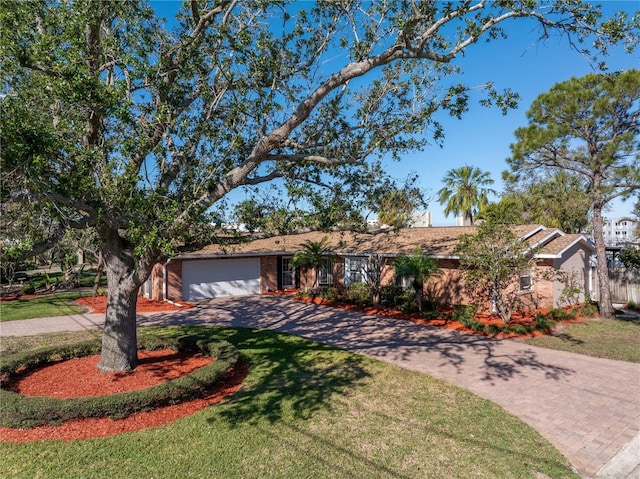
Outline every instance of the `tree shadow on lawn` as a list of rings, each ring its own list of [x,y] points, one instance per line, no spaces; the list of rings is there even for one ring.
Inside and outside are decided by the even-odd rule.
[[[508,381],[520,376],[542,375],[544,379],[559,380],[575,374],[573,370],[544,360],[536,348],[529,347],[525,348],[519,343],[463,333],[417,324],[403,320],[367,315],[362,313],[297,301],[284,296],[269,296],[265,295],[236,298],[223,298],[201,303],[188,310],[161,314],[145,318],[144,323],[187,325],[193,324],[235,326],[250,328],[277,330],[350,351],[366,355],[439,377],[455,375],[461,376],[472,375],[479,380],[493,383],[497,381]]]
[[[242,387],[232,398],[233,407],[220,410],[220,414],[232,425],[246,424],[258,420],[274,423],[290,418],[299,419],[309,419],[319,410],[330,410],[334,394],[347,394],[360,381],[370,376],[365,364],[366,358],[335,349],[331,347],[294,336],[273,331],[224,327],[215,335],[233,344],[241,351],[242,359],[249,362],[250,372]]]

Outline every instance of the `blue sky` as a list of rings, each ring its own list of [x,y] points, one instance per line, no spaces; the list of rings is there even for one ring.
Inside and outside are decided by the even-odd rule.
[[[437,192],[442,186],[441,180],[449,170],[466,165],[476,166],[489,173],[496,183],[492,186],[499,194],[503,188],[501,177],[503,171],[507,168],[506,159],[510,154],[509,145],[514,142],[514,131],[519,127],[527,125],[526,112],[533,101],[538,95],[547,91],[556,83],[585,75],[594,71],[586,59],[569,49],[566,39],[552,38],[545,43],[535,43],[538,36],[533,23],[519,21],[504,25],[509,39],[488,43],[480,42],[468,48],[464,57],[458,58],[463,72],[458,80],[469,85],[481,85],[491,80],[498,91],[509,88],[520,94],[519,108],[511,111],[505,116],[497,109],[486,109],[475,102],[460,121],[443,114],[438,117],[445,129],[444,146],[431,145],[423,151],[407,154],[401,162],[386,161],[387,170],[397,179],[402,179],[412,172],[418,172],[419,184],[432,197],[428,209],[432,214],[433,226],[455,225],[455,217],[444,217],[443,208],[437,201]],[[614,52],[606,59],[611,71],[640,68],[638,53],[627,55],[621,47]],[[604,14],[625,10],[631,16],[638,9],[640,2],[634,0],[620,1],[602,1]],[[615,201],[605,216],[611,218],[628,215],[633,207],[633,199],[627,202]],[[170,19],[179,3],[171,1],[155,2],[151,3],[163,17]],[[246,193],[234,190],[228,198],[232,203],[247,198]]]

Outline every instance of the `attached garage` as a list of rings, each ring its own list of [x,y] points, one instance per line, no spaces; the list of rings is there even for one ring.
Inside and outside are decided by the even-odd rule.
[[[235,258],[228,259],[187,260],[182,262],[182,296],[184,300],[192,300],[207,299],[228,296],[235,296],[260,294],[260,258]]]

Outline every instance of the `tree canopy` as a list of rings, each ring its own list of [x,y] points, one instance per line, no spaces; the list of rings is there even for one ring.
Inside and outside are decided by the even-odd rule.
[[[479,168],[466,165],[457,169],[449,170],[443,180],[445,186],[438,191],[440,204],[445,205],[444,215],[456,214],[463,216],[466,224],[473,225],[474,217],[489,203],[488,194],[495,194],[495,191],[487,186],[493,184],[494,180],[490,178],[490,173],[481,171]]]
[[[211,238],[211,222],[224,214],[228,192],[240,187],[251,188],[277,179],[294,199],[326,195],[337,203],[357,201],[370,182],[383,181],[378,160],[383,156],[397,158],[442,137],[442,128],[433,115],[439,109],[458,117],[467,110],[477,85],[464,85],[453,62],[480,40],[499,41],[506,35],[501,25],[512,19],[529,19],[540,27],[539,37],[567,36],[569,46],[598,61],[611,45],[637,40],[637,21],[621,16],[602,20],[598,8],[585,3],[562,0],[543,3],[514,1],[442,3],[395,0],[381,2],[325,1],[304,4],[284,1],[186,0],[171,23],[159,18],[150,4],[140,1],[117,2],[40,0],[31,2],[4,1],[0,10],[2,158],[2,204],[19,203],[24,216],[45,218],[50,227],[31,231],[5,247],[19,247],[24,255],[49,247],[69,229],[92,228],[100,240],[109,292],[100,369],[125,370],[136,366],[135,296],[156,262]],[[512,91],[496,92],[488,81],[481,103],[505,109],[514,106],[516,95]]]
[[[615,198],[628,198],[640,191],[640,69],[608,74],[591,74],[556,84],[550,91],[539,96],[528,110],[529,125],[515,131],[517,142],[511,146],[513,156],[507,160],[514,175],[527,175],[527,182],[535,182],[543,175],[565,173],[583,183],[591,201],[592,227],[599,261],[597,266],[601,315],[613,316],[613,306],[611,302],[604,244],[602,211]]]
[[[508,172],[504,175],[508,185],[507,191],[503,194],[500,202],[503,206],[503,212],[509,217],[511,224],[526,223],[535,223],[562,230],[567,233],[584,233],[588,230],[592,201],[588,186],[582,178],[571,174],[566,171],[561,171],[547,178],[539,178],[532,182],[527,176],[520,186],[510,178]],[[483,212],[483,219],[488,212]]]

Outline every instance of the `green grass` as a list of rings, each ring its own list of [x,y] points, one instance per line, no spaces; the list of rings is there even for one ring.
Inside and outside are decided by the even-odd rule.
[[[29,278],[26,282],[34,286],[36,289],[45,288],[49,285],[55,285],[64,281],[64,273],[59,271],[53,272],[41,272],[26,272]],[[72,277],[78,280],[80,287],[93,287],[96,276],[95,272],[89,271],[75,272]],[[101,276],[100,286],[106,286],[106,275]]]
[[[0,302],[0,321],[8,321],[34,318],[77,314],[87,310],[81,306],[73,303],[73,300],[78,298],[83,295],[79,293],[63,293],[57,294],[44,295],[27,299],[20,299]]]
[[[565,459],[533,429],[491,402],[439,380],[392,365],[280,333],[263,330],[194,327],[187,330],[191,333],[212,334],[237,346],[250,365],[250,371],[240,391],[223,403],[162,427],[100,439],[68,441],[49,441],[19,444],[0,443],[4,478],[102,478],[249,478],[442,478],[496,478],[575,477]],[[162,334],[184,335],[186,327],[153,328]]]
[[[632,319],[613,319],[599,318],[587,321],[589,322],[569,324],[553,335],[529,339],[524,341],[528,344],[536,346],[582,354],[597,357],[639,363],[640,359],[640,318]]]

